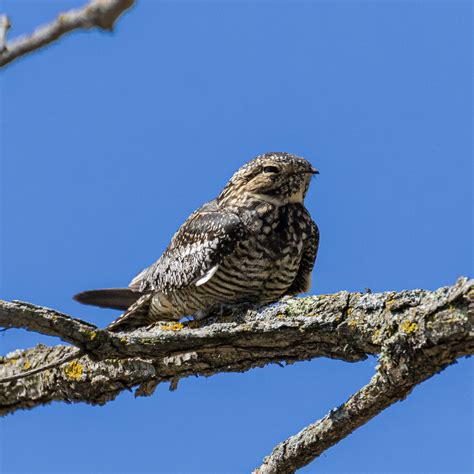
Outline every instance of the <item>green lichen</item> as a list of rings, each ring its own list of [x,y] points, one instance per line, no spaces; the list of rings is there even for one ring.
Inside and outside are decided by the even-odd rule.
[[[312,310],[314,306],[312,301],[308,297],[303,299],[298,299],[289,301],[286,308],[285,307],[285,312],[286,316],[310,316]]]

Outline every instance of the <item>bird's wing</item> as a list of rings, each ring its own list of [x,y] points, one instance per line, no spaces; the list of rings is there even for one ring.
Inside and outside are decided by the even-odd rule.
[[[309,234],[304,243],[302,256],[298,272],[292,284],[285,294],[288,295],[294,295],[307,292],[310,288],[311,284],[311,275],[315,262],[319,245],[319,230],[315,222],[310,217],[308,213],[308,218],[310,222],[309,229],[308,228]]]
[[[216,203],[212,201],[194,212],[175,234],[170,244],[158,261],[144,270],[132,280],[129,288],[143,292],[158,291],[167,292],[193,285],[200,286],[212,278],[223,258],[231,253],[234,249],[236,244],[243,234],[243,225],[238,215],[227,210],[218,210]]]

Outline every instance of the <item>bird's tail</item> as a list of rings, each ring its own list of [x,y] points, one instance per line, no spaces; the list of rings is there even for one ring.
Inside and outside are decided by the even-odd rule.
[[[77,294],[74,297],[75,300],[83,304],[113,309],[126,310],[136,302],[140,298],[141,294],[128,288],[111,288],[109,289],[101,289],[85,291]]]
[[[106,329],[110,331],[130,331],[148,325],[154,321],[149,315],[150,302],[153,296],[151,293],[140,295],[137,301],[130,306],[122,315],[107,326]]]

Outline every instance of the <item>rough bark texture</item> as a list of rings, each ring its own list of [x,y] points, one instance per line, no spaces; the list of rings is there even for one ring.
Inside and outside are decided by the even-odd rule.
[[[397,401],[403,400],[415,386],[456,362],[459,357],[472,355],[474,351],[474,313],[473,309],[474,293],[472,281],[462,283],[460,279],[456,286],[438,300],[436,299],[443,294],[438,290],[430,301],[420,303],[418,291],[407,292],[405,297],[397,300],[395,309],[390,303],[394,300],[385,301],[384,308],[391,313],[405,307],[407,314],[392,334],[387,333],[382,342],[377,371],[369,383],[351,397],[342,405],[318,421],[276,446],[260,467],[255,470],[255,474],[282,473],[291,473],[309,463],[329,448]]]
[[[22,328],[57,337],[82,349],[87,355],[40,373],[18,380],[0,384],[0,415],[57,401],[103,404],[115,398],[122,390],[136,387],[135,396],[151,395],[159,382],[169,381],[172,389],[176,388],[178,379],[192,375],[208,376],[222,372],[240,372],[271,363],[288,363],[320,357],[329,357],[351,362],[363,360],[369,355],[379,355],[379,366],[370,383],[355,394],[342,406],[277,446],[256,471],[260,473],[292,472],[306,464],[393,403],[406,397],[413,387],[462,357],[474,353],[473,303],[474,297],[473,281],[462,278],[454,285],[431,292],[422,290],[368,294],[342,292],[335,294],[292,299],[258,310],[236,310],[233,314],[215,317],[199,322],[161,324],[149,329],[142,329],[129,333],[112,333],[56,311],[20,302],[0,302],[0,326]],[[70,346],[47,347],[40,345],[32,349],[18,350],[0,359],[0,379],[39,367],[66,356],[76,349]]]
[[[39,28],[30,35],[18,38],[9,43],[6,40],[7,31],[10,26],[10,22],[6,16],[0,17],[0,67],[4,66],[16,59],[24,55],[39,49],[52,43],[64,35],[75,30],[97,28],[105,30],[112,30],[116,21],[122,13],[133,5],[134,0],[92,0],[82,8],[62,13],[52,22]]]

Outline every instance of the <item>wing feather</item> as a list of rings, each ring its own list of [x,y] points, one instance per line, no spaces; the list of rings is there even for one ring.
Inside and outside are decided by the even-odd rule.
[[[170,244],[158,261],[144,270],[131,281],[130,288],[137,289],[142,292],[149,291],[155,291],[168,292],[193,285],[203,284],[211,278],[224,257],[230,254],[234,249],[236,244],[243,234],[243,225],[238,215],[228,210],[219,210],[213,201],[194,212],[175,234]]]

